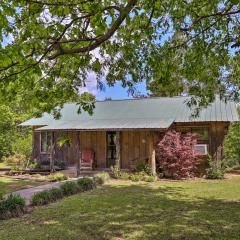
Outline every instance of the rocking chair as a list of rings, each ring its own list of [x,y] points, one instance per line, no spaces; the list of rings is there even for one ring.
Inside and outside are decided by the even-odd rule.
[[[90,150],[86,150],[82,151],[81,155],[80,164],[80,168],[83,169],[92,169],[93,167],[94,152]]]

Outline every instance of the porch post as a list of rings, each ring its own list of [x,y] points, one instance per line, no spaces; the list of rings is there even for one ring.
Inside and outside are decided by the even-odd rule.
[[[120,165],[121,159],[121,155],[120,150],[121,152],[120,139],[120,133],[118,130],[116,133],[116,161],[115,166],[119,168],[121,167],[121,163]]]
[[[77,153],[78,157],[77,160],[78,158],[77,165],[77,176],[81,175],[80,174],[81,164],[81,158],[80,143],[80,133],[78,130],[77,139]]]
[[[54,167],[54,150],[55,146],[54,137],[54,132],[52,132],[51,141],[51,147],[50,162],[50,171],[52,174],[55,170]]]
[[[156,156],[154,144],[154,137],[153,133],[150,132],[149,139],[149,164],[151,168],[151,171],[153,175],[156,175]]]

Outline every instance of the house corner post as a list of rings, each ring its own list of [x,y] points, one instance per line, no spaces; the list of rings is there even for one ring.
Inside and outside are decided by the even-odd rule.
[[[81,162],[81,157],[80,142],[80,133],[78,130],[77,139],[77,156],[78,154],[77,163],[77,177],[80,176]]]
[[[149,164],[151,168],[151,171],[153,175],[156,175],[156,153],[154,143],[154,137],[153,133],[150,133],[149,138]]]

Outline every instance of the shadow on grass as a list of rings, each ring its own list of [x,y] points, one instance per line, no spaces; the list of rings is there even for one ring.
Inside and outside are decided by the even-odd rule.
[[[108,185],[88,193],[83,193],[66,199],[58,203],[37,210],[31,215],[26,216],[22,221],[29,224],[28,232],[25,226],[20,224],[14,230],[16,235],[24,236],[23,233],[27,231],[32,238],[23,238],[26,239],[34,239],[34,234],[39,235],[42,231],[43,235],[43,240],[46,233],[52,239],[159,239],[239,239],[240,227],[239,223],[240,217],[240,203],[206,198],[190,198],[186,191],[180,187],[172,187],[168,186],[157,188],[153,188],[148,184],[143,185]]]

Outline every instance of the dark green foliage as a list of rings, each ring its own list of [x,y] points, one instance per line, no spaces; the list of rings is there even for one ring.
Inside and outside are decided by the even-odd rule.
[[[64,195],[63,196],[63,191],[61,189],[57,188],[51,188],[53,189],[49,190],[50,196],[51,201],[55,201],[62,198]]]
[[[55,161],[54,163],[56,167],[60,168],[61,169],[65,169],[66,167],[66,162],[64,161]]]
[[[19,207],[23,208],[25,205],[25,200],[19,195],[14,195],[10,194],[7,198],[5,202],[5,205],[8,210],[13,210],[17,208],[18,207]]]
[[[209,164],[209,168],[206,169],[206,178],[209,179],[223,179],[224,177],[224,173],[225,171],[222,165],[222,162],[219,160],[215,160],[211,158],[213,157],[209,156],[208,159]]]
[[[41,164],[38,162],[30,162],[28,166],[29,169],[41,169]]]
[[[62,198],[64,195],[62,190],[57,188],[51,188],[53,189],[43,191],[35,194],[32,199],[32,205],[34,206],[45,205],[55,201]]]
[[[4,156],[7,156],[11,154],[12,152],[12,142],[13,142],[15,126],[14,125],[14,115],[12,111],[11,111],[9,107],[2,105],[0,105],[0,162]]]
[[[225,136],[224,147],[225,163],[227,167],[233,167],[239,165],[240,165],[240,123],[235,123],[230,126],[229,131],[226,137]]]
[[[143,177],[143,180],[147,182],[154,182],[158,179],[157,178],[156,176],[149,176],[147,175]]]
[[[41,205],[45,205],[51,202],[51,195],[49,190],[46,190],[35,194],[32,199],[32,205],[35,206]]]
[[[16,134],[16,138],[14,140],[13,147],[13,151],[15,154],[19,154],[24,155],[27,160],[29,160],[31,156],[32,152],[32,133],[30,132],[21,133],[19,129],[18,132]]]
[[[79,191],[79,187],[77,183],[76,182],[72,182],[68,181],[70,182],[66,182],[61,185],[60,188],[65,196],[67,196],[75,194]]]
[[[0,219],[8,219],[8,218],[21,216],[24,212],[25,205],[25,201],[22,197],[18,195],[14,195],[10,194],[7,198],[6,200],[0,200]]]
[[[137,172],[144,172],[149,175],[150,175],[152,174],[151,169],[149,165],[148,163],[147,165],[147,163],[143,161],[138,161],[140,162],[137,162],[135,170]]]
[[[30,1],[6,0],[0,2],[0,9],[4,9],[4,14],[0,13],[0,39],[1,46],[0,61],[0,100],[11,101],[18,97],[26,107],[33,106],[44,111],[50,111],[55,108],[54,112],[59,117],[59,112],[56,107],[68,101],[78,101],[81,110],[88,110],[91,114],[93,110],[94,97],[86,93],[79,97],[79,87],[85,86],[88,73],[93,71],[99,80],[104,73],[107,84],[111,86],[119,80],[124,87],[129,88],[129,93],[134,93],[134,85],[144,79],[154,95],[171,95],[186,92],[200,97],[200,104],[204,105],[213,99],[216,92],[221,93],[222,96],[231,97],[239,100],[239,29],[239,1],[207,1],[141,1],[137,0],[109,1],[78,1],[70,2],[66,0],[56,2],[52,1]],[[45,20],[46,8],[50,16]],[[103,85],[98,81],[100,88]]]
[[[81,191],[85,191],[93,189],[95,186],[94,180],[90,178],[82,178],[78,180],[77,183]]]

